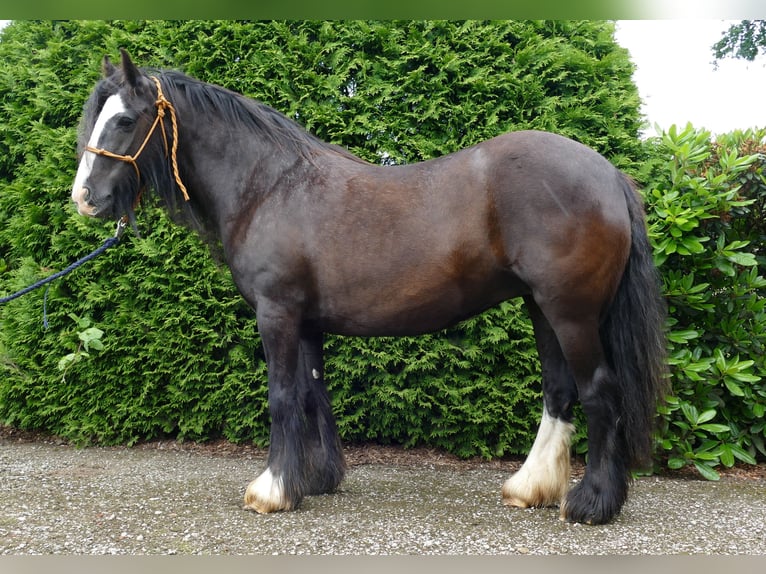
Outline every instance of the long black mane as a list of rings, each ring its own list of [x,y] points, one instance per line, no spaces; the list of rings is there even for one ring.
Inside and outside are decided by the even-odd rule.
[[[341,148],[323,141],[310,133],[297,123],[279,112],[257,100],[249,98],[217,85],[205,83],[175,71],[165,71],[158,74],[167,97],[172,101],[180,97],[184,98],[196,114],[217,116],[226,123],[251,131],[256,138],[265,139],[287,151],[295,151],[310,160],[315,149],[327,149],[353,156]]]

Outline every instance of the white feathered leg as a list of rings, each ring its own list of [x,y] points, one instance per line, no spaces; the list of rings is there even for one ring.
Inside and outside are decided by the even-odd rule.
[[[507,505],[520,508],[557,506],[561,504],[568,490],[570,473],[570,449],[571,437],[575,427],[570,423],[553,417],[544,409],[539,429],[534,443],[525,462],[519,471],[506,480],[502,488],[503,503]]]

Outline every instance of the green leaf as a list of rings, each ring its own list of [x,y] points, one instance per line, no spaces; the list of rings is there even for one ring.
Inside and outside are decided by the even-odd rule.
[[[749,253],[736,252],[734,253],[728,253],[726,256],[728,260],[738,265],[745,266],[756,266],[757,262],[754,253]]]
[[[681,403],[681,409],[687,421],[692,425],[696,425],[699,417],[698,409],[693,405],[687,402]]]
[[[732,377],[726,376],[724,379],[724,384],[731,394],[738,397],[742,397],[746,395],[743,390]]]
[[[733,455],[739,460],[748,464],[755,465],[757,464],[757,460],[751,455],[746,451],[736,444],[728,445]]]
[[[667,337],[671,342],[680,343],[685,343],[689,341],[693,340],[699,337],[699,332],[695,330],[674,330],[667,333]]]
[[[747,373],[739,372],[729,373],[730,377],[740,382],[749,383],[756,383],[762,380],[762,377],[755,375]]]
[[[676,457],[672,457],[668,459],[667,465],[670,469],[677,470],[682,468],[687,465],[684,459]]]
[[[696,420],[696,424],[701,424],[713,419],[717,413],[715,409],[710,409],[703,412],[698,415]]]
[[[710,466],[702,462],[694,461],[694,465],[700,474],[707,480],[712,481],[716,481],[720,480],[720,474]]]
[[[77,361],[80,355],[75,353],[69,353],[61,358],[58,362],[57,367],[59,371],[64,371],[69,368],[70,365]]]
[[[720,456],[720,462],[728,468],[733,467],[735,459],[730,445],[722,445]]]
[[[689,254],[697,254],[702,253],[706,250],[700,239],[695,237],[684,237],[681,242],[687,250]]]
[[[697,424],[697,428],[718,435],[724,433],[730,432],[730,427],[726,425],[714,423]]]

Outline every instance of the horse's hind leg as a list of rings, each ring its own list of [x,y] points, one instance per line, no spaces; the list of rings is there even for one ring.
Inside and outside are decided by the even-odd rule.
[[[522,468],[505,482],[502,489],[503,500],[506,505],[523,508],[534,507],[556,506],[562,503],[568,489],[570,474],[570,439],[574,429],[572,423],[572,407],[577,398],[576,386],[553,330],[533,299],[529,296],[526,300],[527,308],[533,323],[537,347],[542,369],[542,382],[544,401],[542,418],[535,442]]]
[[[269,406],[271,417],[270,446],[267,469],[250,483],[245,494],[245,507],[263,513],[293,509],[299,505],[305,495],[331,491],[336,488],[343,476],[345,468],[341,447],[323,380],[322,343],[321,333],[302,330],[300,321],[289,312],[263,304],[258,306],[258,325],[265,351],[269,373]]]
[[[620,414],[622,410],[621,397],[615,374],[608,364],[603,349],[596,319],[576,321],[560,321],[555,327],[562,350],[573,373],[577,384],[579,399],[587,420],[588,458],[584,477],[567,495],[561,509],[561,517],[571,521],[592,524],[602,524],[610,521],[621,509],[627,497],[629,479],[628,454]]]

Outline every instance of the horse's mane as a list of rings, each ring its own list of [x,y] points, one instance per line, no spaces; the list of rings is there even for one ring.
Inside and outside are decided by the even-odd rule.
[[[341,147],[324,141],[310,133],[296,122],[265,104],[219,86],[203,82],[176,71],[164,71],[159,74],[168,98],[173,102],[173,97],[181,96],[186,98],[196,114],[212,113],[218,115],[226,122],[251,131],[256,136],[267,140],[283,149],[295,152],[310,160],[315,150],[328,150],[359,161],[363,161]]]

